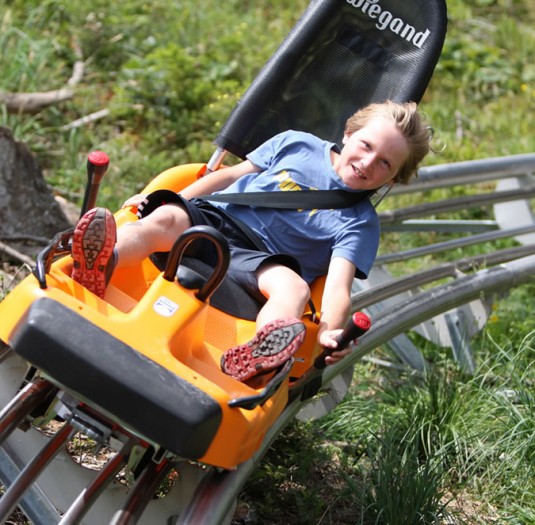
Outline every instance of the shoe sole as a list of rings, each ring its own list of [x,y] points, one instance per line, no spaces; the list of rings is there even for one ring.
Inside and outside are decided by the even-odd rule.
[[[304,341],[306,329],[303,323],[297,319],[280,319],[269,323],[259,330],[253,339],[245,344],[234,347],[226,351],[221,357],[221,368],[223,372],[240,381],[245,381],[253,377],[276,369],[293,356]]]
[[[74,231],[72,245],[73,269],[72,278],[99,297],[104,297],[107,284],[106,270],[108,262],[113,255],[113,251],[116,241],[116,227],[114,218],[109,210],[102,208],[96,208],[86,213],[79,221]]]

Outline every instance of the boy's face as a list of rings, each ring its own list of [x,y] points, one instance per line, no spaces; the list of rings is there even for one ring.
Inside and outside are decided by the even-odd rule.
[[[409,151],[407,141],[392,122],[382,117],[377,117],[370,120],[368,124],[359,130],[349,135],[345,135],[343,141],[344,147],[339,155],[334,154],[333,161],[333,166],[345,185],[352,189],[365,190],[377,189],[385,184],[392,183],[399,170],[408,157]]]

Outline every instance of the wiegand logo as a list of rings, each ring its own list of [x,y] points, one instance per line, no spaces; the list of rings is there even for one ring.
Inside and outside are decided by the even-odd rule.
[[[431,32],[428,28],[422,31],[417,31],[417,29],[406,22],[402,19],[394,16],[391,12],[383,9],[379,3],[379,0],[345,0],[352,6],[360,10],[370,18],[377,21],[376,26],[379,30],[384,31],[389,30],[398,35],[402,38],[421,49]]]

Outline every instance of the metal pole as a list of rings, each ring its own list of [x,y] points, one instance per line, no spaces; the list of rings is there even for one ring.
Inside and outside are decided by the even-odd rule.
[[[535,170],[535,153],[514,155],[482,159],[429,166],[421,168],[418,173],[418,178],[408,185],[395,185],[391,194],[404,194],[430,190],[431,189],[473,184],[514,177],[531,173]]]
[[[0,413],[0,445],[12,431],[19,426],[27,415],[50,393],[55,389],[54,385],[43,379],[39,378],[24,387]]]
[[[119,452],[110,459],[94,479],[79,495],[72,504],[57,525],[75,525],[80,522],[91,506],[125,464],[134,442],[128,441]]]
[[[139,477],[132,491],[128,500],[118,512],[114,516],[110,522],[110,525],[132,525],[138,522],[146,506],[152,497],[155,491],[173,466],[170,460],[165,459],[158,463],[151,461]]]
[[[27,464],[12,484],[0,499],[0,523],[9,517],[21,496],[30,485],[37,477],[59,450],[62,445],[68,440],[73,430],[71,424],[65,424],[38,454]]]
[[[429,254],[433,254],[454,249],[480,244],[505,238],[513,237],[524,234],[535,232],[535,225],[530,225],[517,228],[505,230],[499,230],[451,240],[437,243],[400,252],[382,255],[376,258],[375,264],[387,264],[395,262],[404,261],[413,258],[422,257]]]

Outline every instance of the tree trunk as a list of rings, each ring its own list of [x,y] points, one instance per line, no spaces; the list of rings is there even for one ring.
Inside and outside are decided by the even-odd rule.
[[[54,198],[43,177],[42,172],[28,148],[22,143],[15,141],[10,130],[0,127],[0,239],[10,243],[10,238],[25,236],[32,238],[50,238],[59,231],[66,229],[71,225],[59,205]]]

